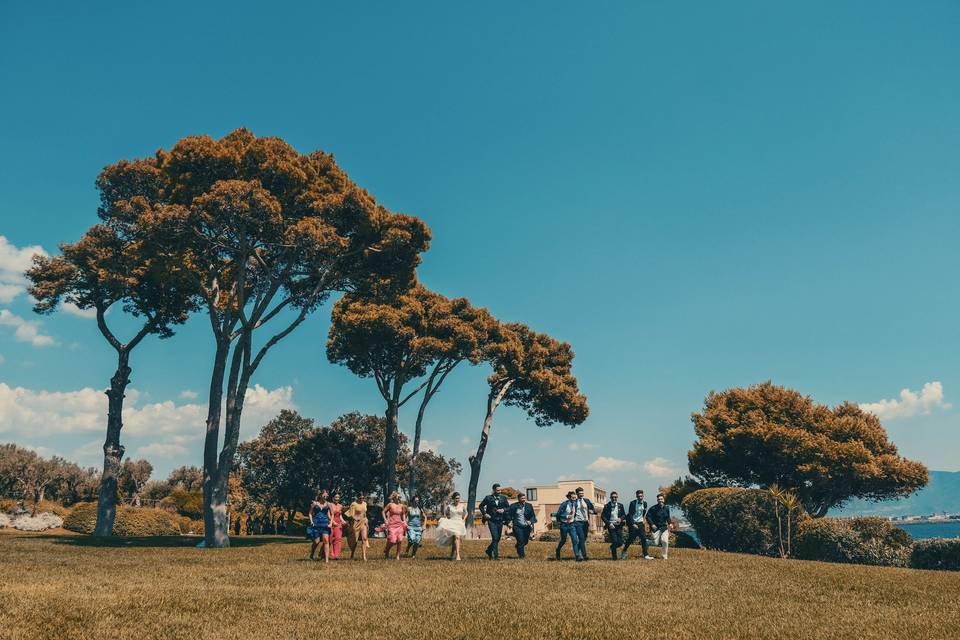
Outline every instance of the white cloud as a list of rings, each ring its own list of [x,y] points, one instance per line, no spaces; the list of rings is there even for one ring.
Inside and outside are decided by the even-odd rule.
[[[554,444],[553,440],[548,439],[546,440],[542,440],[537,443],[537,447],[542,449],[551,448]]]
[[[930,414],[933,409],[946,410],[952,408],[952,404],[944,402],[943,384],[937,380],[924,384],[920,392],[914,392],[906,388],[901,390],[899,399],[885,399],[872,403],[860,403],[860,408],[874,414],[882,420],[890,420],[922,414]]]
[[[40,323],[35,320],[27,320],[13,313],[6,309],[0,309],[0,325],[10,326],[15,328],[15,336],[18,341],[31,343],[34,346],[41,347],[54,345],[55,343],[53,337],[40,333]]]
[[[460,441],[462,445],[471,445],[473,442],[472,438],[471,438],[467,436],[463,436]]]
[[[643,463],[644,470],[650,475],[654,477],[672,477],[679,474],[679,470],[669,461],[662,457],[657,457]]]
[[[0,434],[30,437],[104,432],[108,399],[103,392],[89,387],[67,392],[28,389],[0,383]],[[137,451],[145,450],[164,457],[186,452],[189,445],[194,446],[203,438],[207,404],[194,403],[178,404],[172,401],[140,404],[144,396],[135,389],[128,389],[124,408],[124,437],[148,438],[152,441]],[[252,435],[284,408],[293,408],[292,387],[286,386],[270,390],[256,384],[247,391],[241,428],[241,437]],[[100,444],[92,442],[90,451],[77,450],[73,454],[92,454],[99,452]]]
[[[169,458],[178,456],[187,453],[187,447],[182,444],[174,442],[168,443],[155,443],[140,447],[136,450],[134,458]]]
[[[638,466],[635,462],[604,456],[600,456],[587,466],[588,470],[600,472],[623,471],[634,469]]]
[[[439,450],[444,441],[440,440],[435,440],[421,439],[420,447],[422,451],[428,451],[434,453],[439,453]]]
[[[0,355],[0,364],[2,364],[5,362],[5,358],[1,353]]]
[[[589,443],[579,443],[573,442],[568,445],[568,449],[572,451],[585,450],[595,449],[598,448],[598,445]]]
[[[82,318],[89,319],[96,318],[96,309],[92,308],[85,309],[81,309],[74,304],[69,302],[61,304],[61,310],[71,315]]]
[[[7,240],[5,236],[0,235],[0,303],[9,303],[26,290],[27,282],[24,273],[32,264],[33,255],[49,255],[38,245],[29,246],[18,248]]]
[[[191,390],[187,389],[182,391],[178,394],[179,399],[192,400],[196,400],[198,397],[198,392]]]
[[[0,303],[9,303],[23,291],[24,287],[20,285],[5,283],[0,282]]]

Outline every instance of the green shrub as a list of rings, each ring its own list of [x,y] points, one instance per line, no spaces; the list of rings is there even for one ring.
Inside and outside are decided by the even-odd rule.
[[[809,520],[800,525],[794,544],[795,558],[845,563],[908,567],[911,551],[912,539],[905,531],[894,526],[887,520],[875,516],[849,519],[825,518]]]
[[[917,541],[913,546],[909,565],[914,568],[940,570],[960,571],[960,538],[946,539],[942,537]]]
[[[139,536],[155,536],[180,535],[180,529],[175,516],[158,509],[142,508],[133,508],[120,505],[117,509],[116,518],[114,524],[113,535],[126,537]],[[95,530],[97,514],[97,503],[78,503],[64,520],[63,528],[79,533],[92,534]]]
[[[685,515],[695,530],[702,546],[708,549],[773,556],[780,555],[780,540],[774,499],[768,491],[756,489],[730,488],[708,488],[695,491],[685,497],[682,504]],[[786,540],[786,519],[781,510],[783,521],[783,539]],[[806,518],[801,514],[800,519]]]
[[[201,491],[187,491],[179,487],[169,495],[161,500],[160,504],[161,508],[172,511],[194,520],[203,518],[203,497]]]

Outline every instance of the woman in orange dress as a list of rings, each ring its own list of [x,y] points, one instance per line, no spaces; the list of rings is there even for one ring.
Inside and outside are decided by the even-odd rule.
[[[366,495],[360,494],[355,501],[350,504],[345,514],[350,523],[350,528],[348,532],[348,542],[351,548],[351,558],[353,560],[357,544],[359,544],[363,561],[367,561],[368,535],[368,525]]]
[[[402,545],[401,543],[405,536],[407,528],[407,509],[400,501],[400,496],[398,492],[393,492],[390,497],[390,501],[383,510],[384,524],[387,535],[387,543],[384,552],[384,558],[388,559],[392,548],[396,548],[395,556],[396,560],[400,560]]]

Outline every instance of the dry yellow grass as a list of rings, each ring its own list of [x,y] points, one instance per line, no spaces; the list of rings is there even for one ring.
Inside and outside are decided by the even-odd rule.
[[[307,563],[305,541],[247,538],[228,550],[196,550],[184,539],[130,541],[115,547],[92,546],[90,539],[67,536],[1,535],[0,540],[0,637],[9,639],[46,638],[224,638],[234,640],[304,638],[437,638],[584,639],[620,637],[685,639],[702,638],[957,638],[960,618],[960,574],[792,561],[680,549],[672,551],[670,561],[609,562],[604,545],[593,545],[591,563],[548,561],[553,544],[531,543],[526,562],[514,559],[510,543],[503,546],[507,558],[495,563],[482,558],[482,543],[468,542],[466,560],[458,564],[443,560],[441,551],[429,543],[418,561],[383,561],[378,553],[383,543],[374,540],[369,562]]]

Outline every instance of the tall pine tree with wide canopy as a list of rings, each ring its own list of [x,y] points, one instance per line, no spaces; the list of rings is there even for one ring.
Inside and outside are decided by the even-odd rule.
[[[319,151],[303,155],[279,138],[257,138],[247,130],[239,129],[218,140],[205,136],[191,136],[139,163],[142,186],[117,197],[135,200],[150,208],[153,232],[164,237],[164,246],[175,247],[179,262],[192,273],[197,302],[207,313],[214,347],[203,455],[205,544],[209,547],[229,546],[227,507],[228,481],[235,457],[245,396],[250,380],[270,349],[291,333],[333,293],[363,290],[404,290],[412,284],[420,255],[429,245],[430,231],[418,217],[392,213],[350,180],[329,154]]]

